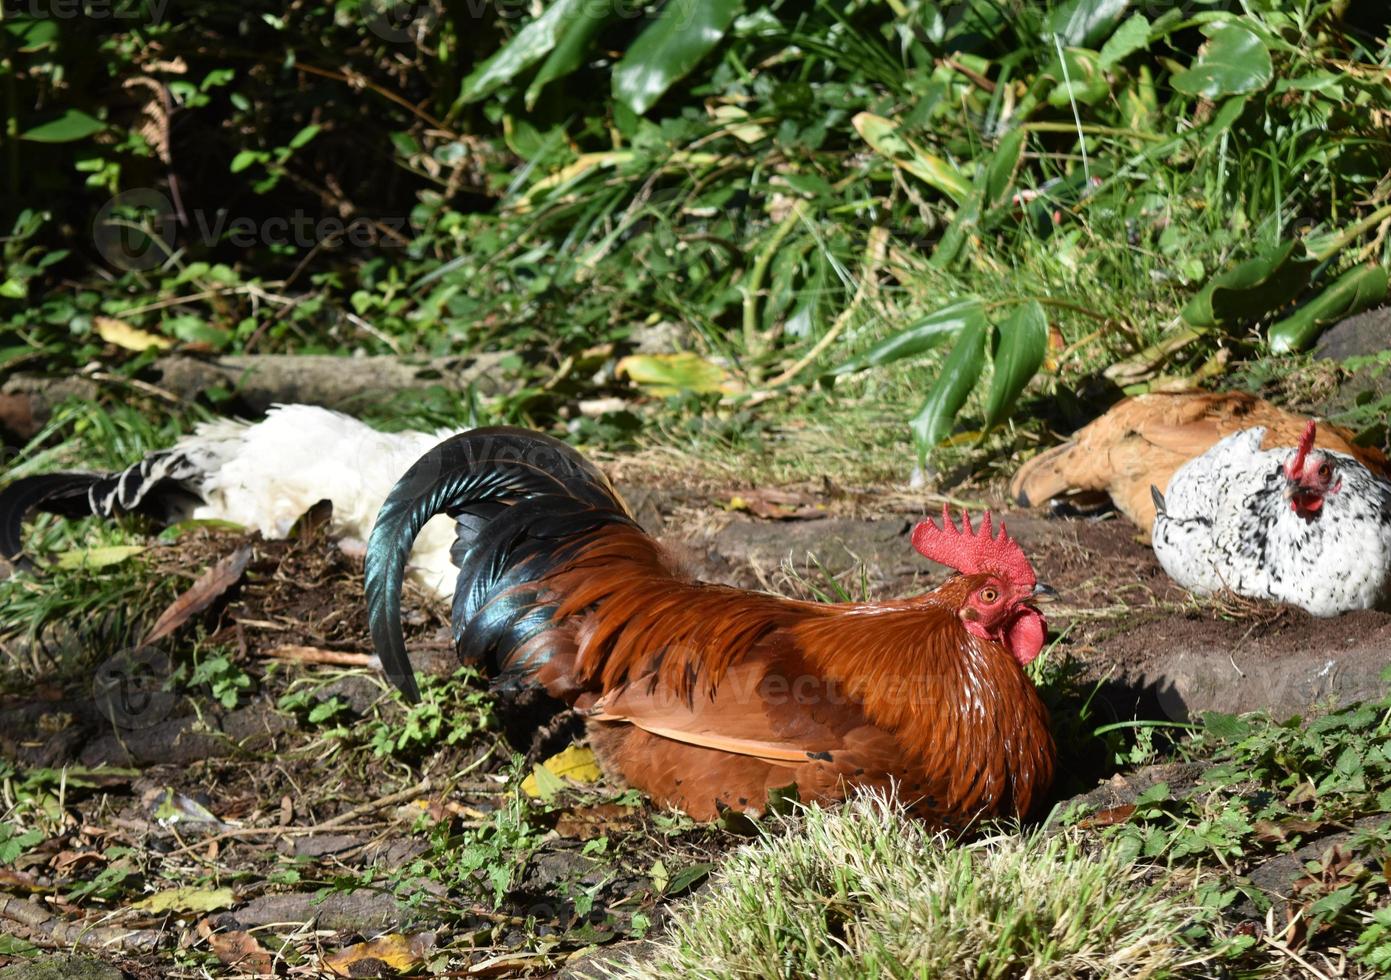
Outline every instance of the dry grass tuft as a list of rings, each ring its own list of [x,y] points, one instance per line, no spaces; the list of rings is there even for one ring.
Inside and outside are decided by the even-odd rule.
[[[1181,934],[1201,911],[1146,882],[1146,872],[1112,848],[1090,849],[1073,833],[1007,835],[961,844],[929,831],[883,799],[867,795],[836,811],[809,808],[799,832],[757,841],[731,856],[706,892],[678,911],[667,934],[649,954],[608,967],[623,978],[888,977],[942,978],[1159,977],[1188,973],[1204,958],[1185,944]]]

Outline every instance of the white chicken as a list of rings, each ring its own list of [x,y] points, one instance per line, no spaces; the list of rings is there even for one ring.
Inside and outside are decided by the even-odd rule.
[[[298,518],[321,499],[332,501],[330,532],[347,551],[361,551],[383,500],[401,476],[417,459],[455,431],[382,433],[347,415],[314,406],[297,404],[273,406],[262,421],[219,420],[201,424],[169,448],[154,453],[116,474],[54,473],[22,478],[0,490],[0,554],[11,561],[19,555],[22,521],[33,508],[73,517],[144,512],[165,523],[188,519],[221,519],[255,529],[268,538],[284,538]],[[412,578],[446,598],[452,595],[457,572],[448,555],[454,539],[454,522],[444,516],[430,522],[416,541],[410,564]]]
[[[1152,533],[1154,552],[1170,577],[1194,593],[1211,594],[1225,588],[1247,597],[1274,600],[1301,607],[1316,616],[1332,616],[1348,610],[1391,606],[1391,486],[1353,457],[1340,452],[1312,449],[1317,425],[1310,420],[1297,447],[1261,451],[1265,429],[1257,426],[1229,436],[1178,469],[1165,495],[1152,488],[1157,510]]]

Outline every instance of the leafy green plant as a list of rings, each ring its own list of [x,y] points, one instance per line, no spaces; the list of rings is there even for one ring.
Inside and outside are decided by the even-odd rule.
[[[11,865],[26,851],[44,839],[43,831],[33,828],[24,830],[8,822],[0,822],[0,865]]]
[[[447,825],[439,824],[432,831],[430,852],[396,873],[397,887],[407,887],[412,879],[426,877],[448,884],[450,891],[491,901],[494,907],[500,904],[519,877],[527,861],[539,845],[543,832],[537,819],[540,811],[519,794],[511,794],[481,827],[470,828],[459,834],[451,833]],[[406,895],[408,900],[419,901],[424,898],[416,888]]]
[[[380,716],[372,725],[367,741],[374,754],[380,757],[416,757],[427,750],[464,743],[492,724],[492,700],[479,683],[480,676],[474,668],[462,668],[449,678],[425,678],[421,686],[421,702],[407,706],[404,718],[392,721]]]
[[[243,695],[254,686],[251,677],[224,652],[205,652],[196,656],[192,667],[187,673],[186,685],[190,687],[206,687],[214,700],[227,709],[235,708]],[[176,671],[176,680],[183,680],[179,675]]]
[[[1211,712],[1181,750],[1207,764],[1197,785],[1180,793],[1161,781],[1138,795],[1129,818],[1106,832],[1128,854],[1196,866],[1210,864],[1225,872],[1204,887],[1205,903],[1225,909],[1243,898],[1260,911],[1270,906],[1268,895],[1245,878],[1249,871],[1278,853],[1288,853],[1339,830],[1357,825],[1362,829],[1339,840],[1339,850],[1307,863],[1295,897],[1310,927],[1306,942],[1357,944],[1358,956],[1369,964],[1385,956],[1378,924],[1388,897],[1384,876],[1364,872],[1359,861],[1383,854],[1391,841],[1391,823],[1368,825],[1367,818],[1388,812],[1391,794],[1391,693],[1377,701],[1351,705],[1306,722],[1298,717],[1276,723],[1260,713],[1238,717]]]

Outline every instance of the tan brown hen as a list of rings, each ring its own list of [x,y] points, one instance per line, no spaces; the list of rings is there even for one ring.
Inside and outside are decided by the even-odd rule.
[[[1116,507],[1137,525],[1147,539],[1156,516],[1151,486],[1164,492],[1178,467],[1207,451],[1222,438],[1248,428],[1263,426],[1267,429],[1262,448],[1297,445],[1309,419],[1244,392],[1149,393],[1124,400],[1074,434],[1070,441],[1041,453],[1022,465],[1010,482],[1009,495],[1021,506],[1038,506],[1065,495],[1102,492],[1108,494]],[[1324,423],[1318,428],[1317,447],[1351,454],[1374,472],[1391,477],[1386,457],[1376,449],[1352,445],[1350,431]]]

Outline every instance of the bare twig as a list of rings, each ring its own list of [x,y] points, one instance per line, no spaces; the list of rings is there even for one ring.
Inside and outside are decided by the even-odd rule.
[[[372,667],[375,663],[375,657],[366,654],[329,650],[316,647],[291,644],[282,644],[261,654],[266,657],[310,664],[323,664],[354,667]]]
[[[321,829],[337,829],[357,818],[384,808],[410,801],[429,791],[432,785],[431,780],[427,777],[416,784],[396,793],[354,807],[342,814],[319,825]]]

